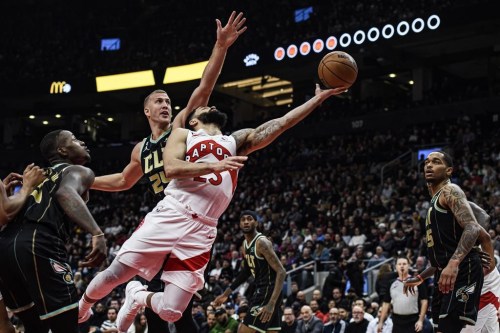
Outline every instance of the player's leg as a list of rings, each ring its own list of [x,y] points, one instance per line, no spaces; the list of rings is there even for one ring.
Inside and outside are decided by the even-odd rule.
[[[169,333],[168,323],[163,320],[150,308],[146,307],[144,312],[147,320],[148,326],[148,333]],[[162,270],[148,283],[148,291],[157,292],[161,292],[164,290],[165,286],[161,278]],[[139,279],[142,283],[146,283],[146,280]]]
[[[48,333],[49,331],[48,322],[40,320],[38,312],[34,306],[19,312],[14,313],[20,319],[23,324],[25,329],[25,333]]]
[[[185,310],[184,310],[180,319],[176,322],[175,323],[176,331],[179,332],[196,332],[197,329],[193,319],[192,310],[194,296],[193,296]]]
[[[438,333],[460,333],[463,328],[465,327],[466,323],[460,319],[458,315],[454,312],[449,314],[445,317],[439,319],[439,326],[437,332]]]
[[[79,333],[78,323],[77,318],[78,320],[78,308],[73,308],[73,309],[66,311],[45,320],[48,324],[52,333]]]
[[[115,259],[108,268],[96,275],[87,288],[79,303],[79,309],[78,322],[82,322],[88,320],[92,313],[91,308],[93,304],[106,296],[116,287],[130,280],[137,275],[138,275],[139,271],[122,263]]]

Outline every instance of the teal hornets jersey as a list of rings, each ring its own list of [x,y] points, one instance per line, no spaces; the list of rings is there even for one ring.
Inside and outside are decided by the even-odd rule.
[[[249,245],[245,239],[244,243],[245,257],[245,261],[247,266],[250,270],[254,278],[254,282],[257,288],[269,286],[274,285],[276,277],[276,273],[264,258],[257,255],[256,250],[256,243],[258,239],[265,236],[260,233],[258,233]]]
[[[150,136],[144,139],[141,147],[140,156],[141,164],[144,175],[157,201],[165,197],[163,192],[170,180],[166,178],[164,171],[163,154],[163,150],[166,144],[166,142],[171,133],[170,129],[162,134],[157,140],[153,140]]]

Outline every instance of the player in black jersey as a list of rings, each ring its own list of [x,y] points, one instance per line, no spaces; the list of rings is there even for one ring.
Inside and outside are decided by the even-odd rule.
[[[43,169],[30,163],[25,169],[22,176],[16,173],[9,174],[2,182],[0,180],[0,228],[14,218],[22,207],[29,195],[45,178]],[[15,330],[9,319],[3,299],[2,295],[0,293],[0,333],[14,333]],[[22,186],[17,193],[13,193],[14,188],[22,183]]]
[[[205,106],[207,104],[223,65],[227,50],[246,29],[244,25],[246,20],[241,13],[232,12],[227,24],[223,27],[217,18],[217,40],[208,63],[204,71],[199,85],[192,94],[186,107],[172,120],[172,108],[170,98],[164,90],[155,90],[144,99],[144,112],[148,120],[152,133],[134,147],[129,164],[119,173],[96,177],[91,189],[111,192],[128,190],[140,180],[142,176],[146,178],[155,197],[153,205],[164,197],[163,191],[170,180],[165,176],[163,161],[163,150],[172,130],[178,127],[184,127],[188,114],[200,106]],[[169,331],[167,323],[147,307],[146,312],[149,333],[164,333]],[[196,331],[191,312],[192,301],[176,325],[178,333]],[[148,285],[148,290],[155,291],[164,291],[164,285],[160,278],[161,270]],[[84,296],[88,304],[92,304],[101,297],[101,292],[96,294],[88,290]],[[79,320],[83,321],[87,319],[89,312],[81,310]],[[132,317],[122,325],[126,326],[132,324],[134,318]]]
[[[276,332],[281,330],[281,315],[280,311],[281,307],[282,296],[281,292],[286,272],[279,259],[274,251],[272,244],[263,234],[257,232],[257,214],[253,211],[242,211],[240,219],[240,227],[243,232],[245,237],[244,244],[244,260],[240,272],[230,287],[225,290],[223,294],[218,296],[214,301],[214,305],[218,306],[224,302],[227,298],[239,285],[247,280],[251,275],[255,278],[254,282],[256,289],[249,302],[249,311],[238,331],[239,333],[262,332]]]
[[[46,179],[32,191],[21,211],[0,233],[0,288],[6,305],[18,315],[24,323],[27,333],[36,332],[46,332],[50,329],[54,333],[77,333],[78,299],[71,268],[67,262],[68,256],[66,248],[73,222],[92,235],[92,251],[81,265],[88,266],[99,266],[106,257],[107,253],[104,235],[90,213],[83,199],[86,195],[94,179],[94,173],[83,165],[90,161],[90,155],[84,143],[76,139],[70,131],[58,130],[48,133],[43,139],[40,145],[42,156],[48,160],[52,166],[45,170]]]
[[[445,152],[431,152],[425,160],[424,172],[429,191],[432,197],[426,220],[426,236],[428,251],[428,256],[432,266],[437,268],[434,281],[438,281],[438,288],[435,288],[432,304],[433,323],[437,328],[437,332],[448,333],[460,332],[466,324],[474,324],[477,317],[479,299],[484,277],[479,254],[477,250],[473,249],[481,233],[482,228],[478,223],[464,193],[460,187],[449,182],[453,171],[452,158]]]

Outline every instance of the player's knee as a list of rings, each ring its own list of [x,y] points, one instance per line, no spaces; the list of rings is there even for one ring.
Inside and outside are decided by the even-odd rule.
[[[182,317],[182,313],[179,311],[168,308],[167,309],[163,309],[157,314],[165,321],[171,322],[175,322],[177,321]]]

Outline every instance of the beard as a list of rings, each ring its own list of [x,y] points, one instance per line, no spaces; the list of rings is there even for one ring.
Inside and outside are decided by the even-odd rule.
[[[226,125],[227,119],[227,115],[224,113],[217,110],[213,110],[215,111],[211,111],[203,113],[197,117],[202,123],[207,124],[214,124],[220,128],[221,129]]]

